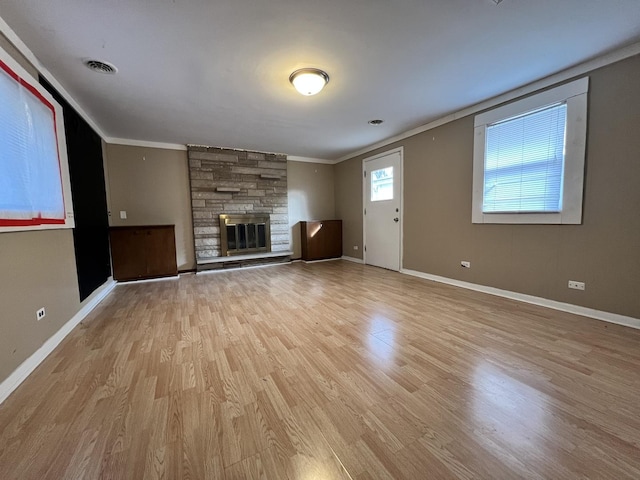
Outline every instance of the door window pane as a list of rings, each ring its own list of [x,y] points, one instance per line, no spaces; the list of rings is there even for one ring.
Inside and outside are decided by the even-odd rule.
[[[371,172],[371,201],[373,202],[393,199],[393,167],[388,167],[383,169],[375,170]]]

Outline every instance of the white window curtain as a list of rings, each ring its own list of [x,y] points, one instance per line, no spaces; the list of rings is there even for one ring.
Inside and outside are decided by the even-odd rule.
[[[560,103],[505,120],[487,126],[484,177],[484,192],[482,209],[484,213],[560,212],[562,208],[562,192],[564,167],[567,108],[566,103]]]
[[[5,70],[6,65],[0,65],[0,126],[0,223],[11,225],[13,220],[17,224],[26,221],[34,224],[64,221],[65,217],[64,200],[56,134],[54,112],[44,101],[22,85]]]

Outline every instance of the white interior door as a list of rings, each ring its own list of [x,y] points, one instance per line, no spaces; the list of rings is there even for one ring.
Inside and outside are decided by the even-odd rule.
[[[400,271],[401,263],[402,195],[402,150],[400,149],[364,160],[364,224],[365,250],[364,255],[365,263],[396,271]]]

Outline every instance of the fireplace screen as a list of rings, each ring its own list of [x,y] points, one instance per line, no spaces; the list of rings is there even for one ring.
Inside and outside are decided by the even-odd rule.
[[[219,215],[221,238],[221,246],[222,256],[227,256],[271,251],[270,228],[270,220],[269,215],[241,214],[224,214]]]

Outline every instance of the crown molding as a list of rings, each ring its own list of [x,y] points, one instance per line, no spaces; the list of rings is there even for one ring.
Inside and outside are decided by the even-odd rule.
[[[339,163],[427,131],[453,121],[537,91],[587,73],[594,70],[617,62],[636,55],[640,54],[640,41],[622,48],[582,63],[510,91],[451,114],[416,128],[389,138],[338,158],[334,163]]]
[[[293,156],[290,155],[286,157],[288,161],[301,162],[308,163],[327,164],[332,165],[338,163],[338,160],[333,160],[314,158],[311,157]]]
[[[182,144],[166,143],[162,142],[148,141],[128,139],[107,137],[108,138],[104,138],[105,142],[109,144],[131,146],[163,149],[174,150],[187,151],[187,146]]]

